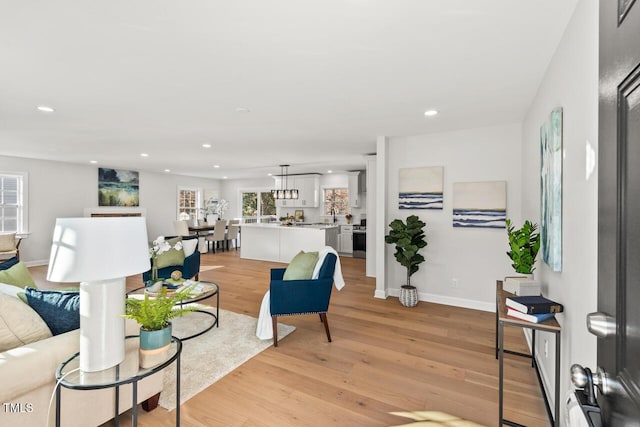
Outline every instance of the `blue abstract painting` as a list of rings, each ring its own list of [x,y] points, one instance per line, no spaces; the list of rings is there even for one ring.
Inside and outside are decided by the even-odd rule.
[[[465,228],[506,228],[506,181],[489,181],[487,182],[466,182],[453,184],[453,226]]]
[[[444,168],[441,166],[432,166],[430,167],[408,168],[403,168],[399,170],[399,209],[443,209],[443,172]]]
[[[556,108],[551,113],[548,120],[542,125],[540,131],[541,179],[540,184],[541,227],[540,231],[542,259],[552,270],[558,272],[562,271],[562,128],[563,112],[562,108]]]

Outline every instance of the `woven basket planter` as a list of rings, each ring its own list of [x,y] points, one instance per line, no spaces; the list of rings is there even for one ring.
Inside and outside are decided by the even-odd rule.
[[[402,305],[406,307],[413,307],[417,305],[418,301],[418,297],[417,288],[413,286],[404,285],[401,287],[399,300]]]

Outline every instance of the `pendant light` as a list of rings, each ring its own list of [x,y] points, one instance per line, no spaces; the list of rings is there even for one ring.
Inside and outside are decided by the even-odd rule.
[[[298,199],[299,194],[297,189],[288,189],[288,167],[291,165],[280,165],[281,171],[280,177],[281,177],[280,189],[270,190],[275,200],[290,199]]]

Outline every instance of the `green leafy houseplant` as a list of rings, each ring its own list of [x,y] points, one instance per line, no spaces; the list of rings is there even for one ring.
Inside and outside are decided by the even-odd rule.
[[[406,223],[399,219],[393,220],[390,224],[391,231],[385,238],[385,243],[396,244],[396,251],[394,255],[397,261],[406,268],[407,272],[406,284],[402,288],[414,288],[411,284],[410,279],[412,275],[418,271],[419,265],[425,261],[424,257],[418,253],[420,249],[426,247],[428,243],[425,239],[424,227],[426,223],[421,221],[417,215],[412,215],[407,218]]]
[[[188,286],[173,294],[167,294],[167,289],[163,287],[159,294],[154,297],[145,292],[144,299],[140,299],[129,297],[126,301],[126,308],[124,317],[134,319],[141,326],[141,330],[146,331],[155,331],[160,330],[168,326],[171,319],[181,316],[194,310],[191,308],[175,307],[182,300],[190,297],[193,286]]]
[[[512,266],[518,274],[533,274],[535,261],[538,252],[540,248],[540,236],[538,232],[538,225],[527,220],[520,229],[515,229],[509,218],[506,222],[510,251],[506,252],[512,262]]]

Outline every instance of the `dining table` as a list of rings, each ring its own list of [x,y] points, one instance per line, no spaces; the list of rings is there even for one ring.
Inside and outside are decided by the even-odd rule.
[[[204,224],[193,225],[192,224],[188,226],[188,232],[196,234],[199,238],[204,237],[215,230],[215,224],[202,223]],[[238,232],[240,232],[240,224],[231,224],[227,223],[226,228],[228,230],[230,226],[235,226],[239,228]],[[229,248],[229,244],[227,241],[227,251]],[[201,243],[205,243],[202,240]]]

